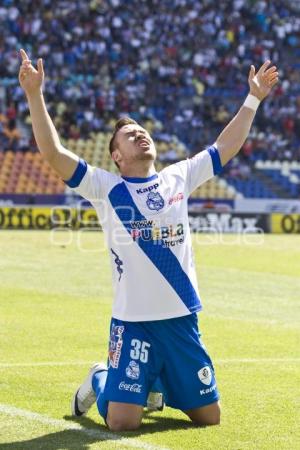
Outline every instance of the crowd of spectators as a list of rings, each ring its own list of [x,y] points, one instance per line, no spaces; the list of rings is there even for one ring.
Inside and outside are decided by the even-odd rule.
[[[19,64],[18,48],[25,48],[34,61],[39,57],[43,57],[46,74],[46,98],[54,121],[63,137],[86,138],[94,131],[109,130],[110,119],[127,113],[138,120],[151,117],[163,122],[165,137],[174,134],[185,143],[192,153],[212,143],[242,102],[248,90],[247,80],[249,68],[252,63],[257,67],[268,57],[279,67],[281,82],[259,110],[250,138],[243,149],[242,159],[300,159],[300,62],[300,2],[296,0],[102,0],[2,0],[0,8],[0,80],[0,111],[6,120],[0,122],[0,142],[13,142],[14,148],[21,144],[25,150],[29,142],[22,142],[21,134],[8,137],[4,130],[15,129],[16,118],[21,129],[28,127],[29,122],[26,101],[17,80]],[[16,111],[14,117],[9,116],[12,110]]]

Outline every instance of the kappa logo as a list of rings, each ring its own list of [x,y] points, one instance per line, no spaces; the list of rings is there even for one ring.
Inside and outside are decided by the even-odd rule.
[[[209,388],[203,389],[200,390],[200,395],[206,395],[211,393],[216,390],[217,387],[215,383],[214,385]]]
[[[136,193],[139,194],[145,193],[147,192],[151,192],[153,190],[158,188],[159,187],[159,183],[155,183],[155,184],[145,188],[141,188],[136,190]]]
[[[112,253],[115,257],[115,262],[117,269],[117,270],[119,274],[119,282],[121,279],[122,274],[124,271],[121,266],[123,265],[123,261],[119,258],[118,254],[111,248],[111,251]]]
[[[203,384],[207,385],[207,386],[211,384],[212,378],[212,374],[211,370],[209,366],[206,366],[204,367],[198,371],[198,376],[200,380]]]
[[[158,211],[164,207],[164,200],[160,194],[159,192],[153,193],[155,192],[149,192],[148,194],[146,203],[149,209]]]
[[[140,374],[140,368],[138,363],[134,361],[130,361],[129,365],[126,368],[126,373],[127,377],[132,378],[130,379],[136,380],[139,378]]]
[[[121,350],[123,345],[123,337],[122,337],[124,330],[124,326],[119,326],[113,325],[112,327],[109,344],[109,359],[110,367],[114,368],[118,368],[121,354]]]

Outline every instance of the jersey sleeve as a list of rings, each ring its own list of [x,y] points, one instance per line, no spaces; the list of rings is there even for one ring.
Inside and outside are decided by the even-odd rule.
[[[92,203],[97,200],[103,199],[111,184],[115,175],[108,172],[102,169],[97,168],[90,165],[84,160],[80,159],[77,167],[71,178],[68,180],[64,180],[65,183],[77,193]]]
[[[189,196],[197,187],[198,187],[222,171],[222,167],[219,153],[217,148],[215,144],[214,145],[200,152],[193,157],[179,163],[185,165],[184,170],[185,168],[186,189]]]

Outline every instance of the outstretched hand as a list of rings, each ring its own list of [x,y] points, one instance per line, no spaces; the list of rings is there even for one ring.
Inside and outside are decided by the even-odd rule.
[[[256,74],[255,68],[252,64],[251,66],[248,79],[250,90],[250,94],[254,95],[261,101],[267,96],[268,96],[272,89],[278,81],[278,75],[277,67],[272,65],[270,68],[271,61],[267,60],[260,68]]]
[[[44,75],[43,64],[42,59],[38,59],[37,64],[37,69],[35,69],[31,63],[31,61],[25,51],[21,48],[20,53],[22,59],[22,63],[19,72],[19,81],[21,86],[25,92],[27,96],[29,96],[41,92],[42,85],[44,80]]]

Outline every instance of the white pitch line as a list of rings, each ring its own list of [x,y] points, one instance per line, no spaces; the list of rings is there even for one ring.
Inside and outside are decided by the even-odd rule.
[[[0,368],[13,367],[33,367],[52,366],[77,366],[84,365],[88,367],[91,365],[91,361],[73,361],[69,362],[65,361],[47,361],[43,362],[35,362],[29,363],[31,362],[17,363],[0,363]]]
[[[91,361],[74,361],[70,362],[54,361],[50,361],[46,362],[36,362],[28,363],[30,362],[18,363],[0,363],[0,368],[29,367],[44,367],[65,366],[77,366],[84,365],[88,367],[91,365]],[[214,363],[218,364],[233,363],[272,363],[274,364],[282,362],[291,363],[300,363],[300,358],[229,358],[227,359],[214,359]]]
[[[118,448],[120,444],[127,447],[148,450],[170,450],[165,447],[159,447],[154,445],[148,444],[136,439],[119,436],[109,432],[86,428],[77,423],[71,423],[68,421],[61,419],[55,419],[47,416],[4,404],[0,404],[0,413],[11,416],[25,418],[25,419],[51,426],[55,428],[60,428],[63,430],[72,430],[84,433],[85,434],[92,438],[102,440],[116,441]]]
[[[235,358],[231,359],[230,358],[226,359],[217,359],[215,360],[216,364],[235,363],[269,363],[274,364],[283,362],[288,363],[300,363],[300,358],[239,358]]]

